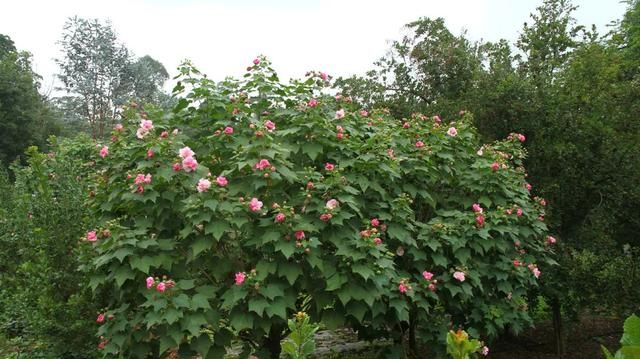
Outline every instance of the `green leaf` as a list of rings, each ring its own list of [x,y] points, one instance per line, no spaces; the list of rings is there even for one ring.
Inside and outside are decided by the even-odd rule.
[[[113,275],[114,278],[118,287],[122,287],[125,281],[131,279],[135,278],[135,275],[133,271],[131,271],[128,267],[120,266],[122,267],[118,267]]]
[[[467,248],[461,248],[457,250],[456,250],[454,255],[462,265],[466,265],[468,260],[471,256],[471,251]]]
[[[249,300],[248,305],[249,311],[252,311],[261,316],[263,315],[265,308],[269,306],[269,304],[264,298],[260,297],[254,297]]]
[[[207,333],[201,335],[196,339],[191,341],[191,348],[198,352],[202,358],[206,357],[209,350],[213,343],[211,341]]]
[[[253,318],[251,314],[238,311],[234,311],[231,315],[230,322],[231,325],[234,329],[239,331],[243,329],[252,328],[253,324]]]
[[[278,263],[265,260],[260,260],[256,266],[256,279],[259,280],[263,280],[268,277],[267,276],[271,274],[275,274],[277,269],[277,264]]]
[[[124,258],[133,254],[134,253],[132,249],[127,247],[123,248],[120,248],[116,250],[113,254],[114,257],[118,258],[118,260],[122,263]]]
[[[333,309],[327,309],[322,314],[322,322],[327,328],[331,330],[339,328],[343,326],[344,322],[344,314],[340,313]]]
[[[152,259],[150,257],[146,256],[134,256],[129,259],[129,262],[132,269],[136,269],[145,274],[149,274],[149,269],[152,263]]]
[[[624,346],[640,346],[640,316],[632,315],[625,320],[623,328],[624,328],[624,332],[620,343]]]
[[[346,283],[347,282],[347,278],[338,273],[336,273],[327,280],[327,285],[326,290],[329,291],[333,291],[342,287],[342,285]]]
[[[231,228],[227,221],[220,220],[217,220],[210,222],[206,225],[205,230],[205,234],[212,234],[215,239],[218,240],[221,238],[225,231],[229,230]]]
[[[193,243],[191,247],[193,252],[193,256],[194,258],[204,251],[212,247],[212,240],[209,238],[202,237],[200,238],[199,238]]]
[[[168,308],[164,314],[164,318],[168,324],[172,324],[176,322],[182,317],[183,313],[173,308]]]
[[[293,241],[287,241],[281,240],[283,241],[278,241],[274,246],[276,251],[280,252],[288,259],[292,256],[295,251],[295,245]]]
[[[287,319],[286,307],[286,303],[282,297],[280,297],[274,301],[271,305],[267,307],[265,311],[266,313],[269,317],[273,317],[275,316],[285,320]]]
[[[303,152],[309,156],[311,160],[315,160],[320,153],[322,152],[323,148],[324,147],[320,144],[315,142],[308,142],[301,146]]]
[[[196,310],[197,309],[211,309],[211,307],[207,297],[203,294],[202,293],[198,293],[193,296],[191,300],[191,305],[192,309]]]
[[[165,335],[160,337],[160,348],[159,353],[162,354],[164,353],[169,349],[174,347],[178,345],[177,344],[173,338],[167,335]]]
[[[271,300],[273,300],[278,297],[284,296],[284,292],[283,285],[278,283],[269,283],[260,289],[260,293]]]
[[[189,298],[186,294],[182,293],[172,299],[173,304],[177,307],[180,308],[188,308],[191,306]]]
[[[294,263],[288,262],[281,262],[278,267],[278,273],[286,278],[290,285],[293,285],[298,277],[302,274],[302,270],[299,265]]]

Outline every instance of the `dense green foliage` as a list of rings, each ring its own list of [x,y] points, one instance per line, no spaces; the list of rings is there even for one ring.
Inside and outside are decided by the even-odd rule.
[[[422,19],[408,25],[411,34],[393,44],[389,54],[376,63],[376,67],[365,76],[337,80],[337,87],[360,103],[386,107],[399,116],[406,116],[415,111],[441,115],[445,119],[454,118],[462,106],[474,113],[476,126],[485,139],[502,138],[512,132],[525,133],[528,156],[525,163],[535,193],[547,199],[551,206],[547,220],[560,241],[561,263],[545,290],[546,294],[563,302],[565,310],[575,314],[584,308],[626,314],[639,308],[640,289],[637,285],[640,262],[638,255],[640,224],[637,216],[631,215],[640,204],[640,192],[636,185],[640,179],[640,129],[637,115],[640,104],[638,89],[638,43],[640,39],[640,3],[632,1],[623,21],[611,32],[603,36],[576,24],[571,15],[575,7],[567,0],[545,0],[532,17],[532,23],[525,24],[515,50],[506,42],[472,44],[462,35],[452,35],[441,20]],[[612,270],[621,266],[629,270]]]
[[[105,354],[125,353],[134,357],[160,356],[167,352],[220,358],[233,338],[244,340],[246,353],[255,352],[261,357],[277,357],[290,315],[301,309],[329,327],[352,325],[370,338],[389,337],[400,342],[406,332],[411,350],[417,352],[419,341],[444,351],[443,340],[450,324],[463,325],[477,335],[494,336],[507,325],[520,329],[531,322],[522,299],[550,260],[542,200],[531,198],[523,175],[521,137],[515,133],[506,140],[481,146],[467,113],[448,126],[418,113],[403,123],[381,111],[368,112],[351,104],[348,98],[321,94],[326,75],[312,72],[306,80],[282,85],[265,58],[256,59],[243,80],[215,84],[189,65],[182,67],[178,106],[169,114],[132,108],[123,127],[113,130],[114,142],[95,151],[98,164],[93,208],[100,225],[87,231],[88,246],[95,246],[93,286],[111,293],[108,318],[100,328]]]
[[[3,197],[0,203],[0,289],[0,329],[4,337],[17,339],[15,345],[31,357],[89,357],[95,347],[95,326],[92,322],[96,312],[85,275],[79,271],[79,249],[78,245],[89,220],[85,203],[88,192],[83,184],[88,168],[85,162],[93,146],[86,140],[65,141],[51,144],[52,152],[40,153],[33,146],[27,153],[27,165],[23,167],[14,166],[12,170],[16,181],[11,183],[4,177],[1,185]]]
[[[605,355],[606,359],[634,359],[640,357],[640,319],[637,315],[632,315],[625,320],[624,325],[624,331],[620,342],[623,346],[613,355],[602,345],[602,349]]]
[[[22,154],[28,146],[35,145],[44,146],[48,135],[57,133],[59,128],[51,109],[42,96],[38,93],[39,83],[39,76],[32,71],[31,64],[31,55],[26,52],[21,52],[16,49],[12,41],[8,36],[0,34],[0,135],[0,161],[6,165]]]

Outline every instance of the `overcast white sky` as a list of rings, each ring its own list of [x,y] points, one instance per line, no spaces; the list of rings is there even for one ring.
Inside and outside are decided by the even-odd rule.
[[[57,68],[52,58],[59,57],[59,41],[65,19],[74,15],[110,19],[122,42],[138,56],[149,55],[162,62],[172,75],[182,59],[189,59],[212,78],[218,80],[228,76],[240,76],[256,54],[268,55],[283,78],[302,77],[307,70],[322,70],[336,76],[364,73],[378,57],[384,54],[390,40],[399,38],[403,25],[420,17],[444,17],[449,28],[457,33],[466,28],[472,39],[497,40],[501,38],[515,41],[522,26],[542,0],[397,0],[391,1],[361,0],[217,0],[41,0],[0,1],[0,33],[11,36],[20,50],[30,51],[34,57],[35,70],[44,77],[42,90],[52,89]],[[573,0],[579,8],[575,15],[580,24],[595,24],[605,33],[605,25],[623,15],[626,6],[617,0]]]

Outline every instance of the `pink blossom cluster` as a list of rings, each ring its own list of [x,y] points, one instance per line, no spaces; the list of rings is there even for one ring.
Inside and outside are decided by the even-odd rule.
[[[137,138],[142,139],[154,128],[153,126],[153,122],[150,120],[146,119],[142,119],[140,123],[140,125],[136,132],[136,134]]]
[[[151,289],[155,286],[157,292],[162,293],[166,291],[166,290],[174,287],[176,283],[172,280],[168,280],[164,279],[161,281],[156,281],[156,279],[150,276],[146,278],[146,285],[147,289]]]
[[[429,282],[428,287],[429,290],[434,291],[436,290],[437,280],[433,279],[434,275],[434,274],[428,271],[423,271],[422,274],[423,278]]]
[[[134,185],[138,186],[137,187],[136,192],[141,193],[145,192],[144,191],[144,184],[151,184],[152,180],[152,175],[147,173],[146,175],[141,173],[137,174],[134,180]]]
[[[399,285],[398,284],[398,289],[401,294],[406,294],[407,292],[413,288],[411,286],[406,279],[401,279]]]
[[[198,166],[198,163],[195,157],[195,153],[188,147],[184,147],[179,150],[179,155],[182,159],[181,164],[177,163],[173,165],[173,170],[178,171],[184,169],[185,172],[191,172],[196,170]]]
[[[107,146],[102,146],[99,152],[99,156],[103,158],[107,157],[109,154],[109,147]]]
[[[461,271],[456,271],[453,273],[453,277],[457,280],[461,282],[464,282],[466,278],[465,273]]]

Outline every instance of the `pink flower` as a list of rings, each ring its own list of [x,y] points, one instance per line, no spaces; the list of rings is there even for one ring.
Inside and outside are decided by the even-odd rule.
[[[315,185],[314,184],[313,182],[309,181],[306,186],[306,189],[309,190],[313,189]]]
[[[217,186],[224,187],[228,184],[228,180],[223,176],[218,176],[216,179]]]
[[[165,138],[168,137],[168,131],[165,130],[161,132],[160,136],[161,138]]]
[[[123,130],[123,128],[124,128],[122,124],[119,123],[115,125],[114,130],[119,132]]]
[[[335,165],[331,163],[325,163],[325,170],[329,171],[333,171],[335,169]]]
[[[320,76],[322,80],[326,81],[328,79],[328,75],[326,73],[322,72],[320,72],[319,76]]]
[[[105,315],[103,313],[99,313],[96,319],[97,324],[98,323],[103,323],[105,319]]]
[[[408,288],[407,287],[404,283],[400,283],[398,287],[398,289],[400,292],[400,293],[404,294],[406,293]]]
[[[260,211],[263,206],[263,202],[260,201],[256,198],[252,198],[250,202],[249,203],[249,208],[252,212],[256,212]]]
[[[517,135],[519,141],[521,142],[525,142],[526,141],[526,137],[524,135],[520,134]]]
[[[480,215],[476,216],[476,225],[479,229],[480,228],[484,226],[485,219],[483,215],[482,214],[478,214]]]
[[[318,101],[314,98],[313,98],[308,101],[307,105],[312,108],[317,106],[318,105]]]
[[[140,124],[140,128],[144,129],[148,131],[154,128],[151,120],[142,119]]]
[[[410,128],[410,123],[408,122],[404,122],[402,126],[405,130],[406,129]]]
[[[320,220],[324,222],[328,222],[332,218],[332,214],[328,213],[325,213],[320,215]]]
[[[152,149],[148,149],[147,154],[147,158],[152,158],[154,155],[154,151]]]
[[[256,162],[255,168],[260,170],[264,170],[264,169],[269,167],[271,166],[270,162],[266,159],[261,159],[257,164]]]
[[[373,227],[378,227],[380,224],[380,222],[378,218],[372,218],[370,222]]]
[[[537,267],[533,269],[532,272],[535,278],[538,279],[540,277],[541,273],[541,272]]]
[[[155,282],[154,278],[150,276],[146,278],[146,285],[147,289],[150,289],[155,283]]]
[[[198,164],[197,160],[193,157],[190,156],[183,159],[182,164],[183,169],[187,172],[195,171],[197,169],[198,165]]]
[[[188,147],[184,147],[179,150],[179,156],[184,159],[188,158],[189,157],[194,157],[195,155],[195,153]]]
[[[361,110],[359,111],[361,112],[359,112],[362,117],[367,117],[369,113],[368,112],[367,110],[363,109]]]
[[[276,127],[275,123],[269,120],[267,120],[264,125],[268,132],[272,132],[274,131]]]
[[[228,127],[225,127],[223,132],[227,135],[230,135],[234,133],[234,131],[233,127],[226,126]]]
[[[182,165],[179,163],[174,163],[172,167],[173,167],[173,171],[177,171],[176,172],[181,170],[182,169]]]
[[[301,240],[305,238],[305,232],[300,230],[295,232],[295,236],[296,240],[300,241]]]
[[[415,147],[417,148],[421,148],[425,146],[423,145],[425,145],[423,141],[418,141],[415,143]]]
[[[483,209],[480,204],[476,203],[475,202],[472,206],[473,211],[476,213],[483,213]]]
[[[373,239],[374,244],[376,245],[380,245],[382,243],[382,239],[378,237],[377,237]]]
[[[516,212],[517,216],[522,216],[523,214],[523,210],[520,208],[518,208]]]
[[[147,130],[143,128],[138,128],[136,132],[136,136],[137,138],[142,139],[148,134],[149,130]]]
[[[146,183],[146,184],[150,184],[152,180],[152,176],[149,174],[143,175],[145,174],[137,174],[135,180],[134,179],[134,184],[139,185]]]
[[[166,289],[166,284],[163,282],[159,282],[156,287],[156,291],[160,293],[164,292]]]
[[[201,193],[204,192],[205,192],[210,188],[211,184],[211,182],[207,179],[203,178],[199,180],[196,187],[197,187],[197,191]]]
[[[337,101],[341,101],[343,97],[341,94],[337,94],[335,97],[336,102]]]
[[[514,259],[513,261],[513,265],[516,267],[519,267],[521,264],[519,260],[518,259]]]
[[[235,275],[235,284],[238,285],[242,285],[244,282],[246,278],[246,274],[243,272],[237,272]]]
[[[109,150],[108,146],[102,146],[102,147],[99,152],[100,157],[104,158],[109,154]]]
[[[260,60],[259,58],[255,58],[253,61],[254,66],[255,65],[259,65],[260,64]]]
[[[500,167],[499,163],[495,162],[493,164],[492,162],[491,168],[494,172],[499,170],[500,168]]]
[[[450,127],[447,132],[448,135],[454,137],[457,135],[457,129],[454,127]]]
[[[371,231],[369,230],[364,230],[360,231],[360,233],[361,236],[367,238],[365,237],[370,237],[371,235]]]
[[[433,273],[427,271],[423,271],[422,274],[423,277],[427,280],[431,280],[433,277]]]
[[[275,222],[279,223],[283,223],[285,221],[286,217],[284,213],[277,213],[275,217]]]
[[[481,354],[484,356],[487,356],[489,353],[489,348],[487,346],[483,346],[481,350]]]
[[[435,122],[439,124],[441,123],[441,119],[438,115],[434,115],[432,118],[434,121]]]
[[[547,236],[546,239],[546,243],[552,245],[556,243],[556,239],[552,236]]]
[[[460,271],[457,271],[453,273],[453,277],[457,280],[461,282],[465,281],[465,273]]]
[[[525,187],[528,191],[531,191],[532,189],[532,185],[528,183],[527,184],[526,182]]]
[[[335,119],[340,119],[344,118],[345,114],[345,113],[344,109],[339,109],[341,110],[337,110],[335,114]]]
[[[172,132],[173,137],[174,136],[177,136],[179,132],[179,131],[178,129],[174,129]]]
[[[435,283],[431,283],[428,285],[428,289],[432,291],[435,291],[436,290],[436,286]]]
[[[327,210],[329,210],[330,211],[335,209],[339,204],[337,200],[335,199],[331,199],[327,201],[325,206]]]
[[[511,215],[512,213],[512,209],[506,209],[505,212],[507,215]]]

